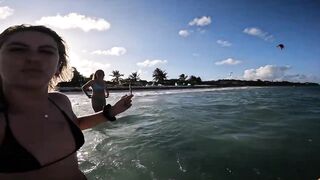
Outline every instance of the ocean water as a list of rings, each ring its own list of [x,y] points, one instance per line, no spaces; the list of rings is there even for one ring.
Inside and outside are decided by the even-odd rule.
[[[111,123],[105,123],[94,128],[84,131],[86,143],[78,152],[79,166],[89,180],[233,180],[237,179],[246,180],[315,180],[320,178],[320,87],[266,87],[262,88],[245,87],[241,88],[218,88],[220,89],[143,91],[134,92],[133,107],[119,116],[118,121]],[[68,95],[73,105],[74,110],[77,115],[84,115],[93,112],[88,98],[80,93],[69,93]],[[108,102],[112,104],[126,92],[111,93]]]

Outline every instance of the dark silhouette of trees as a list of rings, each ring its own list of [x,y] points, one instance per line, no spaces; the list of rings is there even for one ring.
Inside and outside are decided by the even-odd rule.
[[[73,79],[72,77],[71,81],[67,82],[61,82],[57,85],[60,87],[80,87],[85,83],[91,79],[89,78],[87,78],[80,74],[80,72],[74,67],[72,67],[73,71]]]
[[[131,82],[136,82],[140,80],[140,79],[139,75],[140,76],[137,72],[133,72],[133,73],[128,76],[130,77],[128,77]]]
[[[112,71],[112,74],[109,76],[115,77],[112,79],[112,83],[113,82],[119,85],[120,85],[122,80],[124,80],[120,77],[125,75],[123,74],[119,74],[121,73],[117,70]]]
[[[184,74],[183,74],[179,75],[179,77],[178,82],[183,85],[186,83],[188,76]]]
[[[208,85],[218,87],[228,87],[251,86],[320,86],[316,83],[305,82],[305,83],[282,81],[264,81],[259,79],[255,80],[243,80],[229,79],[225,79],[206,81],[202,81],[200,77],[195,77],[197,76],[191,75],[188,79],[188,76],[184,74],[179,75],[179,79],[167,79],[167,73],[159,68],[156,68],[153,73],[153,79],[157,84],[161,84],[165,86],[173,86],[177,83],[179,84],[188,83],[192,85]],[[127,86],[131,83],[136,86],[145,86],[152,83],[145,80],[141,80],[139,76],[141,76],[137,72],[133,72],[133,73],[129,75],[128,79],[122,79],[123,74],[120,74],[119,70],[114,70],[110,76],[114,77],[112,80],[113,84],[109,85],[116,85]],[[75,67],[72,67],[73,71],[73,78],[68,82],[61,82],[56,86],[61,87],[81,87],[85,83],[91,79],[93,75],[88,78],[83,76]]]
[[[191,75],[188,80],[188,82],[192,85],[197,85],[202,83],[202,81],[200,77],[197,77],[193,75]]]
[[[162,83],[167,79],[167,73],[164,71],[158,68],[156,68],[153,73],[153,75],[154,81],[161,84]]]

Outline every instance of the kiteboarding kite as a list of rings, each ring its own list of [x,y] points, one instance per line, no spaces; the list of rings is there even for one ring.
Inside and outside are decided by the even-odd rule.
[[[278,48],[280,48],[280,50],[284,49],[284,45],[282,44],[277,45]]]

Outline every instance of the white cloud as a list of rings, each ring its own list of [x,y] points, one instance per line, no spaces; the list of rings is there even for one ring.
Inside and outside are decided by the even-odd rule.
[[[300,82],[314,82],[318,83],[320,82],[320,78],[315,76],[310,75],[296,74],[289,74],[286,72],[292,68],[289,66],[282,66],[270,65],[266,65],[261,67],[257,69],[249,69],[244,71],[244,73],[243,78],[247,80],[256,80],[258,79],[272,81],[281,81]]]
[[[100,69],[104,70],[105,72],[109,69],[111,65],[106,63],[102,63],[97,61],[85,59],[80,58],[76,53],[72,52],[71,51],[69,56],[70,62],[70,64],[72,67],[76,67],[79,72],[83,75],[87,77],[88,77],[97,70]]]
[[[142,62],[138,62],[137,65],[137,66],[142,67],[153,67],[160,64],[166,64],[167,62],[167,60],[147,60],[149,59],[146,60]]]
[[[217,40],[216,42],[223,47],[230,47],[232,44],[230,42],[222,40]]]
[[[110,29],[110,23],[105,20],[101,18],[87,17],[85,15],[81,15],[76,13],[70,13],[64,16],[59,15],[43,17],[39,20],[35,22],[38,24],[46,25],[50,26],[63,29],[74,29],[78,28],[86,32],[93,30],[102,31]]]
[[[249,69],[244,71],[244,73],[243,78],[249,80],[254,80],[259,79],[264,80],[275,81],[284,80],[286,72],[292,67],[288,66],[282,66],[270,65],[267,65],[260,67],[257,69]]]
[[[191,21],[189,23],[190,26],[206,26],[210,24],[211,24],[211,17],[209,16],[204,16],[200,18],[195,18]]]
[[[282,80],[294,82],[311,82],[320,83],[320,78],[315,76],[309,76],[301,74],[294,74],[292,75],[285,75],[282,79]]]
[[[140,79],[150,81],[152,81],[152,76],[151,72],[146,69],[138,69],[138,71],[135,70],[131,72],[137,72],[139,75]]]
[[[270,42],[274,41],[274,39],[273,35],[271,35],[267,32],[265,32],[260,29],[255,27],[250,27],[252,28],[246,28],[242,31],[245,33],[249,35],[255,36],[260,38],[266,41],[272,41]]]
[[[240,60],[236,60],[232,58],[228,58],[228,59],[216,62],[215,64],[218,65],[235,65],[241,63],[241,61]]]
[[[11,9],[11,8],[7,6],[2,6],[4,7],[0,7],[0,20],[3,19],[5,19],[10,16],[13,15],[14,11],[14,9]]]
[[[123,55],[128,51],[123,47],[112,47],[111,49],[105,50],[96,50],[91,53],[93,54],[102,55],[115,56],[119,56]]]
[[[180,30],[179,33],[180,36],[185,37],[189,36],[190,34],[188,30]]]
[[[207,30],[201,28],[197,28],[197,33],[198,31],[201,35],[202,34],[206,33]]]
[[[137,70],[139,71],[134,71],[132,72],[136,72],[141,76],[143,76],[148,74],[148,71],[140,69]],[[141,77],[140,76],[140,78],[141,78]]]

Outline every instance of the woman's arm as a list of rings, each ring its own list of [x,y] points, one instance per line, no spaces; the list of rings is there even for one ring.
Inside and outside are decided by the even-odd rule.
[[[94,114],[83,116],[78,118],[79,128],[82,130],[88,129],[96,126],[101,123],[106,122],[107,120],[104,116],[102,112],[102,111]]]
[[[87,91],[92,84],[93,82],[93,80],[91,80],[89,81],[82,86],[81,88],[84,93],[85,93],[88,98],[91,98],[91,94],[90,96]]]
[[[104,115],[102,111],[97,113],[80,117],[78,119],[80,129],[83,130],[94,127],[101,123],[108,121],[110,121]],[[130,96],[125,95],[117,102],[112,106],[110,112],[110,116],[115,116],[125,111],[131,107],[133,105],[131,104],[133,95],[128,95]]]

